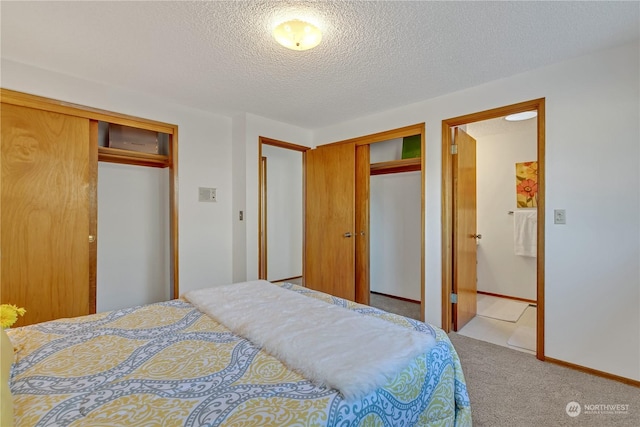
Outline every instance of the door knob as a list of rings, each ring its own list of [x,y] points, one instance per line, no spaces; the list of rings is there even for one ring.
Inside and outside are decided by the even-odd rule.
[[[472,234],[471,237],[474,238],[478,239],[482,239],[482,234]]]
[[[352,237],[352,233],[350,232],[348,232],[344,234],[344,237],[348,238]]]
[[[95,240],[95,236],[93,235],[89,235],[88,239],[89,241],[89,243],[93,243]]]

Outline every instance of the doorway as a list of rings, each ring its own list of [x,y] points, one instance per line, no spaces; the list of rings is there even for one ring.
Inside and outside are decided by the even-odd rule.
[[[303,246],[304,242],[304,165],[305,153],[310,148],[281,141],[259,137],[259,257],[259,278],[273,282],[288,281],[300,283],[304,274]]]
[[[464,325],[458,324],[456,330],[459,334],[535,355],[536,345],[536,273],[535,240],[534,226],[537,216],[537,126],[533,117],[515,120],[505,117],[466,124],[465,132],[476,141],[476,187],[476,221],[478,237],[476,241],[477,264],[477,289],[476,315]],[[515,236],[526,238],[527,250],[519,244],[515,249]]]
[[[537,305],[535,316],[535,352],[538,359],[544,360],[544,159],[544,126],[545,120],[544,98],[521,103],[445,120],[442,126],[442,179],[443,203],[442,246],[443,250],[442,263],[443,282],[442,287],[442,325],[445,331],[460,329],[466,320],[475,318],[477,304],[476,300],[477,294],[476,282],[478,243],[482,233],[478,232],[476,220],[475,157],[475,140],[464,132],[464,128],[468,125],[513,114],[529,111],[538,111],[535,125],[537,132],[536,140],[537,170],[537,224],[533,232],[537,246],[535,250],[535,301]],[[473,158],[463,150],[472,145]],[[473,186],[471,190],[463,188],[468,185],[471,178]],[[504,212],[505,217],[516,208]],[[472,178],[467,176],[472,167]]]

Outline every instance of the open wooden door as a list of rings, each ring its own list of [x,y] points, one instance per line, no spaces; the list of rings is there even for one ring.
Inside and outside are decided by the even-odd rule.
[[[305,177],[305,287],[355,301],[355,245],[356,237],[354,208],[355,204],[355,146],[348,143],[324,146],[307,151]]]
[[[476,315],[477,293],[477,249],[476,212],[477,208],[476,191],[476,140],[457,127],[454,134],[454,143],[457,147],[457,153],[453,157],[453,207],[454,213],[453,236],[453,291],[457,296],[457,303],[453,304],[453,319],[454,331],[458,331]]]

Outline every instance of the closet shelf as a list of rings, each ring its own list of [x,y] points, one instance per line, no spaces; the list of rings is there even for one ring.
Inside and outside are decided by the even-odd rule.
[[[421,170],[421,158],[412,158],[408,159],[389,161],[370,164],[370,175],[376,175],[396,173],[404,172],[419,171]]]
[[[98,147],[98,160],[106,162],[126,164],[134,165],[164,168],[169,166],[169,159],[167,155],[162,155],[139,152],[106,147]]]

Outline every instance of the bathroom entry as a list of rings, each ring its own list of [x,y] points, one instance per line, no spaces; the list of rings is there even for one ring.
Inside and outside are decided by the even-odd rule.
[[[476,298],[494,298],[498,295],[512,297],[505,300],[521,301],[525,306],[530,302],[538,303],[535,315],[535,351],[539,359],[544,359],[544,274],[544,146],[544,98],[451,119],[443,121],[443,297],[443,327],[457,331],[476,316],[474,312],[479,306]],[[517,296],[523,289],[515,290],[533,277],[523,278],[522,284],[512,283],[488,284],[495,278],[487,265],[485,250],[489,250],[492,244],[483,242],[496,241],[494,234],[501,234],[500,240],[505,241],[504,230],[511,229],[509,240],[513,238],[515,215],[509,213],[518,211],[516,199],[516,171],[514,162],[509,185],[514,193],[505,196],[511,207],[503,210],[502,231],[498,232],[486,218],[478,220],[478,209],[483,210],[487,205],[498,205],[502,203],[485,190],[476,190],[477,180],[483,181],[476,172],[479,159],[481,168],[487,167],[486,153],[480,152],[480,158],[476,159],[479,151],[474,148],[467,150],[476,142],[472,135],[475,123],[477,131],[480,122],[497,119],[496,123],[506,124],[503,118],[508,115],[527,111],[537,111],[537,118],[531,119],[536,131],[535,144],[533,150],[534,158],[522,158],[523,162],[537,160],[538,181],[537,186],[537,221],[533,231],[534,239],[537,244],[536,256],[523,262],[533,267],[534,285],[535,298]],[[512,239],[508,249],[512,258],[516,257],[514,250],[514,243]],[[487,227],[490,237],[479,227]],[[502,264],[508,263],[503,252]],[[456,158],[462,150],[462,158]],[[523,261],[524,257],[519,257],[517,261]],[[531,152],[522,154],[530,157]]]
[[[536,272],[537,140],[536,121],[531,117],[521,120],[506,120],[512,117],[501,117],[465,125],[468,135],[475,140],[475,187],[477,236],[475,240],[476,248],[476,316],[463,326],[458,323],[459,334],[529,353],[535,353],[536,339]]]
[[[535,226],[537,214],[537,138],[536,121],[532,119],[509,121],[502,117],[467,125],[467,133],[476,140],[476,186],[477,204],[476,215],[478,232],[482,236],[477,241],[477,293],[532,303],[536,304],[536,242],[535,227],[530,227],[529,220]]]

